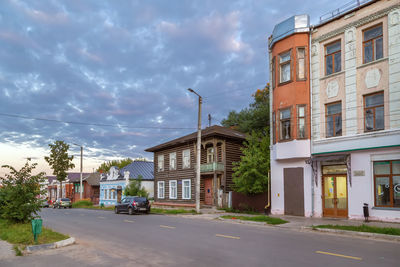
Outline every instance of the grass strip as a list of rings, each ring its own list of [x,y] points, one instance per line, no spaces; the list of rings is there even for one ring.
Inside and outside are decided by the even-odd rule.
[[[157,214],[196,214],[196,211],[192,209],[193,210],[179,209],[167,209],[155,208],[151,208],[150,213]]]
[[[82,201],[77,201],[73,203],[72,202],[72,207],[75,208],[80,208],[85,207],[83,208],[89,207],[93,207],[93,203],[91,201],[85,200],[80,200]]]
[[[34,238],[32,232],[31,223],[11,223],[4,220],[0,219],[0,238],[12,244],[25,246],[30,245],[35,245]],[[67,239],[69,236],[56,232],[48,228],[42,227],[42,233],[38,237],[38,244],[44,244],[51,243]]]
[[[352,231],[363,232],[374,233],[390,235],[396,235],[400,236],[400,228],[381,227],[371,226],[370,226],[363,224],[361,226],[341,225],[321,225],[313,226],[313,228],[319,228],[330,229],[343,230]]]
[[[221,216],[221,218],[228,219],[235,219],[248,221],[265,222],[268,224],[270,224],[274,225],[287,223],[288,221],[283,220],[283,219],[272,217],[267,216],[263,215],[255,216],[235,216],[223,215],[225,216]]]
[[[253,215],[258,215],[262,214],[259,212],[248,210],[240,210],[232,208],[218,208],[218,210],[223,210],[227,212],[234,213],[248,214]]]

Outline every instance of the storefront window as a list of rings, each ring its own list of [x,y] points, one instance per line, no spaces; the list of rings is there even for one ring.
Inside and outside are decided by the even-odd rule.
[[[327,165],[329,166],[324,166],[322,167],[322,171],[324,175],[327,174],[347,174],[347,166],[345,165]]]
[[[382,161],[378,162],[374,162],[374,170],[375,192],[375,205],[385,207],[400,207],[400,161]]]

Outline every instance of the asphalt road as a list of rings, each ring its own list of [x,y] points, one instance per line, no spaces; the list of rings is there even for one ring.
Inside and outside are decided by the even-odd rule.
[[[309,266],[400,266],[400,243],[365,239],[297,231],[274,227],[234,224],[220,221],[177,216],[153,215],[135,215],[115,214],[110,211],[75,209],[60,210],[44,209],[41,214],[46,226],[76,238],[78,244],[72,246],[39,253],[2,262],[0,266],[164,266]]]

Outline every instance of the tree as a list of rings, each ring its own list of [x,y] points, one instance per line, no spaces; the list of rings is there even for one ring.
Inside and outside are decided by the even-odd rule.
[[[60,182],[61,198],[62,196],[62,183],[67,177],[67,171],[75,167],[75,166],[72,162],[73,158],[72,154],[70,157],[68,154],[69,145],[62,141],[55,141],[55,144],[49,144],[50,150],[50,155],[48,158],[46,155],[45,159],[53,170],[53,174],[57,177],[55,178]]]
[[[27,162],[19,171],[8,165],[4,165],[1,167],[9,169],[9,174],[5,174],[5,178],[1,177],[0,176],[3,186],[0,190],[0,217],[12,222],[26,222],[34,218],[40,210],[42,201],[38,196],[45,193],[45,189],[41,189],[40,183],[45,181],[44,174],[46,173],[42,172],[33,176],[31,173],[37,164],[35,163],[31,165]]]
[[[134,161],[130,158],[126,158],[126,159],[119,160],[115,160],[109,161],[103,163],[98,167],[97,172],[105,173],[109,171],[109,170],[112,166],[116,166],[120,169],[132,163]]]
[[[248,108],[242,109],[240,112],[232,111],[229,113],[227,118],[222,120],[221,124],[226,127],[229,127],[245,133],[249,134],[253,131],[260,132],[264,135],[268,135],[268,128],[270,124],[269,119],[269,83],[263,89],[259,89],[253,94],[254,102],[250,104]]]
[[[136,178],[138,179],[131,180],[129,184],[124,190],[124,195],[127,196],[133,196],[148,197],[148,193],[141,185],[143,177],[140,175]]]
[[[243,148],[241,148],[243,155],[240,162],[234,162],[233,172],[234,191],[242,193],[249,195],[266,192],[268,188],[268,176],[270,160],[270,155],[269,144],[270,146],[269,136],[261,133],[253,132],[246,140]]]

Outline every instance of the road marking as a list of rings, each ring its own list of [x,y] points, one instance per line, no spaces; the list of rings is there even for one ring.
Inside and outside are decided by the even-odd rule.
[[[100,219],[105,219],[105,217],[100,216],[96,217]]]
[[[129,220],[124,220],[124,222],[133,223],[135,221]]]
[[[221,237],[233,239],[240,239],[240,237],[226,235],[218,234],[216,234],[217,237]]]
[[[332,253],[320,251],[316,251],[316,253],[328,255],[340,257],[352,259],[357,260],[362,260],[362,258],[358,257],[349,256],[345,255]]]
[[[177,227],[163,225],[160,225],[161,228],[174,229]]]

